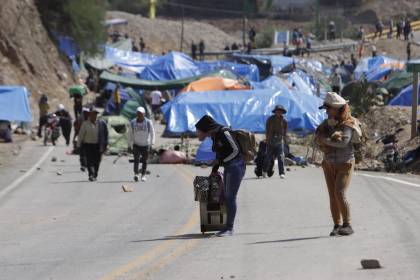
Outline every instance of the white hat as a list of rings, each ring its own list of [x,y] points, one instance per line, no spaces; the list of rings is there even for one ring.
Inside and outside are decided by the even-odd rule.
[[[324,100],[324,104],[318,109],[325,109],[327,105],[328,106],[335,108],[340,108],[346,104],[347,104],[347,101],[342,97],[336,93],[334,92],[327,92],[326,96]]]
[[[90,112],[90,109],[86,107],[83,107],[82,110],[82,112]]]
[[[66,107],[62,104],[60,104],[57,106],[58,110],[64,110],[65,108]]]
[[[146,112],[144,107],[140,106],[138,107],[137,108],[137,112],[139,112],[145,114]]]

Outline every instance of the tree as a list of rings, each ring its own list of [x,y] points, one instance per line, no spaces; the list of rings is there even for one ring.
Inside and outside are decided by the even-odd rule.
[[[72,37],[81,50],[88,54],[96,54],[100,49],[100,45],[106,41],[106,32],[104,23],[106,8],[106,0],[37,0],[36,4],[41,15],[42,21],[49,31],[51,33],[55,33]]]

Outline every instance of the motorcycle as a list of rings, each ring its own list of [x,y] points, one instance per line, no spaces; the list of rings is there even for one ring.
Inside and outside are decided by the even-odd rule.
[[[55,147],[56,142],[60,135],[60,128],[59,123],[60,119],[55,115],[57,114],[49,114],[47,117],[47,123],[44,128],[44,138],[43,140],[44,146],[47,146],[48,142],[51,142]]]
[[[394,134],[390,134],[385,136],[381,138],[376,141],[378,144],[380,140],[384,144],[381,154],[383,163],[384,163],[386,173],[387,172],[401,172],[401,173],[405,172],[405,165],[403,160],[398,149],[396,135],[403,129],[398,129]]]

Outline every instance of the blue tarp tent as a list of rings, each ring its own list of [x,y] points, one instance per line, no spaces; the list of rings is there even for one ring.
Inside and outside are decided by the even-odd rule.
[[[251,87],[254,89],[270,89],[277,90],[286,89],[287,86],[283,80],[276,76],[271,76],[261,82],[251,82]]]
[[[146,66],[150,66],[156,61],[158,57],[154,55],[146,53],[128,51],[108,46],[105,46],[105,59],[117,65],[138,73],[140,73],[144,70]]]
[[[187,55],[183,53],[175,52],[171,52],[167,54],[156,59],[153,64],[148,66],[140,73],[139,78],[146,80],[174,80],[197,76],[199,76],[201,73],[199,69],[193,60]]]
[[[289,125],[289,130],[299,130],[307,132],[313,132],[320,122],[325,119],[325,113],[317,108],[322,104],[322,100],[316,96],[296,93],[285,88],[282,90],[274,90],[270,89],[262,90],[194,92],[177,96],[176,98],[162,107],[162,111],[167,121],[167,134],[178,134],[191,132],[195,132],[195,123],[204,115],[208,114],[221,124],[230,126],[234,129],[246,129],[253,132],[262,133],[265,131],[265,123],[268,117],[272,114],[272,110],[276,104],[282,104],[288,112],[286,115]]]
[[[203,74],[209,74],[221,70],[227,70],[235,74],[239,78],[244,78],[250,81],[254,81],[256,82],[260,81],[259,71],[257,66],[252,64],[251,65],[222,61],[204,61],[202,62],[195,62],[202,73]]]
[[[379,79],[386,75],[386,71],[396,69],[402,69],[404,66],[404,62],[394,59],[383,56],[372,57],[366,58],[359,62],[354,72],[354,75],[357,80],[361,79],[362,75],[364,75],[370,79],[369,81],[374,81],[374,79]]]
[[[243,54],[235,54],[237,53],[233,54],[234,57],[243,58],[252,58],[260,60],[266,60],[270,61],[271,65],[273,68],[273,73],[277,73],[281,71],[284,68],[292,64],[294,60],[293,58],[279,55],[263,55]]]
[[[389,105],[396,106],[412,106],[412,101],[413,85],[411,85],[405,88],[389,102]],[[419,105],[420,103],[420,98],[419,100]],[[420,85],[419,84],[419,89],[420,89]],[[420,90],[419,91],[420,94]]]
[[[25,87],[21,86],[0,86],[0,120],[2,120],[28,122],[32,122],[32,114],[30,108],[28,97],[29,97],[29,93]]]
[[[213,140],[209,137],[207,137],[200,145],[197,151],[195,159],[195,163],[200,164],[209,164],[216,158],[216,154],[212,151]]]

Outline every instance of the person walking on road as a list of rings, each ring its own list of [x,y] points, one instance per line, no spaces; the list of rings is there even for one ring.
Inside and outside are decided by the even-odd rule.
[[[224,166],[224,195],[227,212],[227,218],[226,227],[215,235],[220,237],[233,235],[234,229],[234,222],[237,210],[236,198],[243,178],[245,174],[246,168],[245,162],[240,150],[239,145],[235,139],[230,129],[221,125],[215,121],[212,117],[205,115],[195,124],[199,140],[204,141],[206,137],[211,137],[213,141],[212,149],[216,154],[216,159],[213,163],[212,174],[216,174],[220,166]]]
[[[271,161],[273,157],[277,158],[278,162],[279,175],[281,179],[285,179],[284,160],[284,145],[287,134],[288,127],[288,123],[284,116],[287,112],[285,108],[281,105],[276,105],[273,111],[273,115],[269,117],[266,123],[266,134],[267,150],[267,154],[264,161],[263,172],[263,177],[266,178],[267,176],[267,172],[270,166]]]
[[[346,195],[354,168],[355,160],[353,145],[351,141],[355,129],[355,121],[351,115],[350,108],[345,99],[334,92],[328,92],[324,102],[320,109],[326,109],[328,117],[317,129],[315,135],[315,140],[321,150],[324,154],[324,158],[322,164],[329,194],[330,206],[334,226],[330,236],[345,235],[350,235],[354,232],[351,226],[351,220],[350,207]]]
[[[46,94],[43,94],[40,99],[38,104],[39,108],[39,122],[37,135],[40,139],[42,136],[42,131],[43,127],[47,124],[48,114],[50,107],[48,103],[48,98]]]
[[[90,110],[86,107],[83,107],[82,111],[82,115],[76,120],[74,125],[75,129],[74,137],[73,140],[75,148],[76,148],[77,144],[77,142],[75,142],[76,136],[78,139],[79,135],[80,129],[84,121],[88,119]],[[80,163],[80,169],[83,173],[87,167],[86,153],[85,152],[82,144],[82,146],[78,148],[79,157]]]
[[[60,119],[59,124],[66,142],[66,145],[69,146],[70,144],[70,138],[72,126],[72,119],[69,112],[66,110],[64,105],[63,104],[59,104],[55,113],[59,118]]]
[[[97,179],[101,158],[105,151],[108,145],[108,131],[106,123],[102,120],[96,119],[99,112],[96,108],[91,108],[89,114],[88,120],[84,121],[80,129],[78,137],[78,147],[83,147],[86,157],[88,171],[89,181],[96,181]]]
[[[135,119],[131,120],[129,129],[128,140],[129,146],[133,152],[134,160],[134,180],[137,182],[139,179],[139,163],[142,162],[141,175],[141,181],[144,182],[146,181],[145,173],[146,175],[148,155],[151,148],[155,142],[155,132],[152,121],[144,116],[146,112],[145,108],[141,106],[137,108],[137,116]]]

